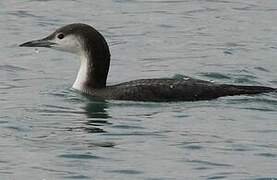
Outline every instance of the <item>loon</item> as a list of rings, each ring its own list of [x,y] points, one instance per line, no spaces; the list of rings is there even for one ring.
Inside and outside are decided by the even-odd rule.
[[[108,86],[107,87],[106,82],[110,64],[110,53],[108,45],[104,37],[95,29],[90,25],[79,23],[73,23],[60,28],[48,36],[42,39],[26,42],[20,45],[22,47],[44,47],[72,53],[80,56],[80,67],[75,81],[72,88],[90,96],[97,98],[119,100],[146,101],[165,102],[174,101],[186,101],[209,100],[224,96],[228,96],[248,94],[255,94],[272,92],[277,90],[276,88],[261,86],[249,86],[239,85],[219,84],[208,81],[200,80],[191,78],[177,79],[171,78],[143,79],[135,80],[114,85]]]

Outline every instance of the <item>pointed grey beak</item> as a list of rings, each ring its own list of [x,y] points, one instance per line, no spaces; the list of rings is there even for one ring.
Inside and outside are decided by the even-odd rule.
[[[50,48],[51,46],[57,44],[53,42],[51,42],[45,38],[44,39],[36,40],[31,41],[27,42],[24,43],[19,45],[21,47],[45,47]]]

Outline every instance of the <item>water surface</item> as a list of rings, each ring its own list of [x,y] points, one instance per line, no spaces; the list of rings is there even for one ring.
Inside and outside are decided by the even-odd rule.
[[[95,101],[70,90],[78,69],[79,62],[77,57],[68,54],[47,49],[39,49],[39,53],[32,48],[19,48],[18,44],[30,40],[44,37],[60,26],[75,22],[81,22],[93,25],[106,37],[112,53],[112,60],[108,84],[149,77],[180,77],[184,75],[224,83],[277,86],[276,72],[277,44],[277,2],[273,0],[262,1],[254,0],[178,0],[174,1],[156,0],[96,0],[92,1],[86,0],[57,1],[47,0],[0,1],[0,36],[0,103],[0,179],[124,179],[162,180],[167,179],[277,179],[277,120],[277,97],[275,93],[252,96],[225,97],[210,101],[167,103],[155,103],[116,101]]]

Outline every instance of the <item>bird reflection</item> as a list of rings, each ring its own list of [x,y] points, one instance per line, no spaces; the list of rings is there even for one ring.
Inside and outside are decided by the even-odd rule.
[[[107,102],[104,100],[97,100],[95,101],[96,100],[87,102],[85,108],[84,106],[85,112],[88,118],[96,118],[105,119],[110,118],[110,117],[107,112],[106,110],[108,107],[108,102]]]
[[[100,127],[102,127],[108,124],[112,124],[107,121],[108,118],[111,118],[111,116],[109,116],[106,110],[107,108],[108,110],[108,102],[104,100],[91,100],[87,102],[84,108],[87,119],[84,123],[85,125],[83,128],[86,132],[91,133],[100,133],[107,132]]]

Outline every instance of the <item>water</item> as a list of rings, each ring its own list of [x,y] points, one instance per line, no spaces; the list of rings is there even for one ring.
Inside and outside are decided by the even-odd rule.
[[[277,97],[275,93],[253,96],[226,97],[211,101],[168,103],[154,103],[111,101],[94,101],[70,90],[78,68],[78,58],[69,54],[47,49],[19,48],[18,44],[30,40],[44,37],[60,26],[74,22],[83,22],[92,25],[103,33],[111,47],[112,61],[108,82],[110,84],[146,77],[179,77],[184,75],[224,83],[277,86],[276,72],[277,44],[277,1],[273,0],[262,1],[254,0],[226,0],[222,1],[200,0],[167,1],[163,0],[102,0],[64,1],[38,0],[4,1],[0,1],[0,32],[1,36],[0,47],[0,99],[1,103],[0,126],[0,179],[47,179],[145,179],[149,180],[178,179],[248,179],[262,180],[277,179],[277,120]]]

